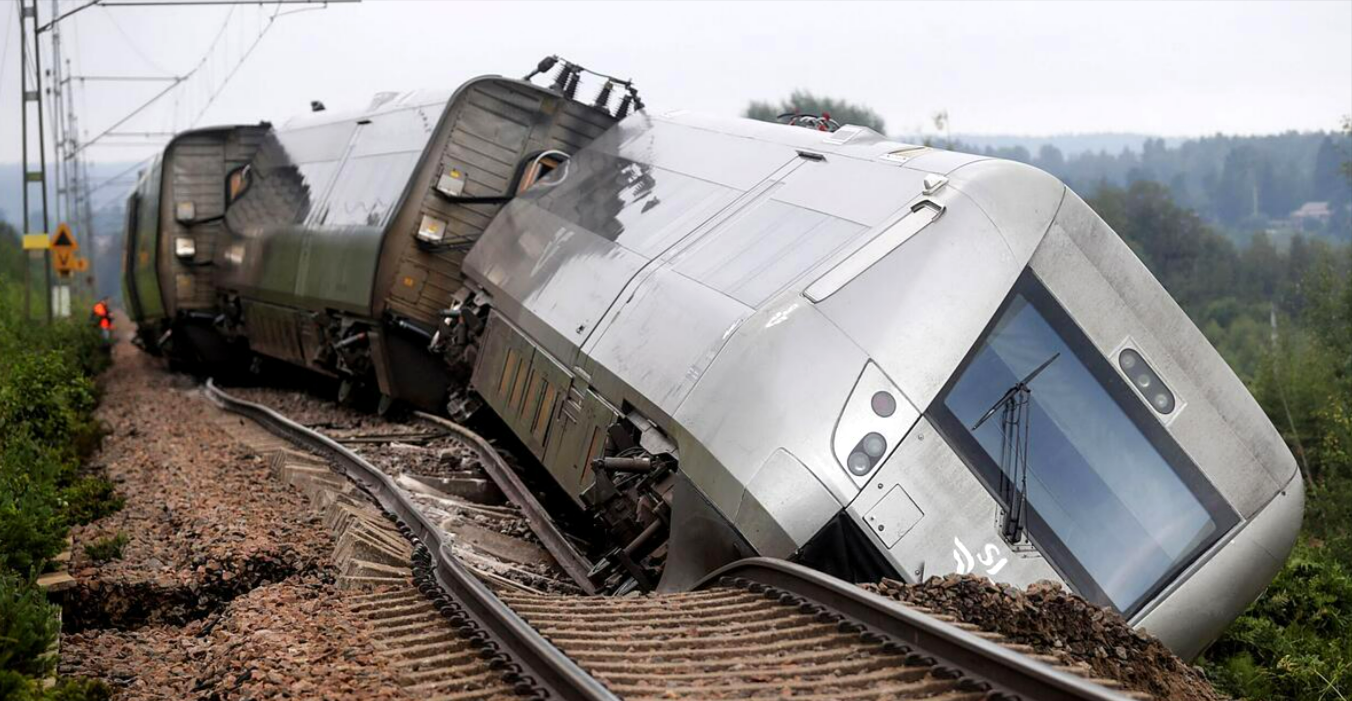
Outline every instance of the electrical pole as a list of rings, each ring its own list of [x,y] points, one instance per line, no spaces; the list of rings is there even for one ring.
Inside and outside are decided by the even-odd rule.
[[[32,183],[38,183],[41,192],[42,212],[42,233],[49,234],[48,198],[46,178],[45,139],[41,100],[42,90],[41,60],[38,40],[39,30],[37,11],[37,0],[20,0],[18,7],[20,18],[20,55],[22,167],[23,171],[22,192],[22,226],[24,233],[30,233],[29,195]],[[52,313],[50,251],[43,251],[45,318],[50,324]],[[36,119],[38,170],[30,170],[29,155],[29,132],[30,106],[34,107],[32,118]],[[30,293],[31,255],[25,267],[25,317],[30,314],[31,306]],[[33,64],[34,89],[29,89],[27,68],[30,51]],[[28,42],[31,35],[31,48]]]
[[[93,220],[88,162],[86,158],[78,153],[80,149],[78,122],[74,109],[74,84],[70,86],[71,94],[65,98],[68,109],[68,121],[67,132],[69,137],[68,152],[71,162],[67,167],[72,169],[73,174],[72,185],[75,207],[72,217],[76,219],[88,242],[87,257],[89,261],[88,275],[89,283],[89,292],[93,298],[98,298],[97,277],[98,243]]]
[[[87,242],[85,250],[90,263],[88,275],[75,275],[66,283],[73,288],[82,289],[88,286],[87,292],[94,294],[93,280],[97,245],[87,204],[88,194],[87,170],[79,153],[78,121],[75,112],[75,98],[69,59],[64,57],[60,22],[49,22],[46,26],[51,35],[52,66],[50,75],[51,119],[54,126],[55,170],[58,220],[71,226],[79,239]],[[52,17],[60,17],[59,0],[51,0]],[[83,285],[83,277],[88,277],[89,285]]]

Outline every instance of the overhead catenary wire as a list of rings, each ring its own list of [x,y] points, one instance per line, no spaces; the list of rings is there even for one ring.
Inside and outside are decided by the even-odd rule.
[[[8,12],[2,12],[5,16],[5,29],[0,35],[3,39],[3,43],[0,43],[0,83],[3,83],[3,78],[7,68],[9,32],[12,21],[13,14]]]
[[[192,69],[172,80],[170,85],[146,101],[120,120],[93,138],[85,140],[76,151],[77,153],[95,144],[171,93],[175,100],[175,114],[181,102],[180,91],[175,90],[199,75],[203,74],[221,41],[235,16],[234,9],[242,2],[218,2],[217,5],[229,5],[230,9],[212,41]],[[273,0],[269,2],[248,3],[262,6],[269,3],[274,6],[273,13],[240,58],[230,68],[221,83],[213,88],[207,96],[204,105],[191,119],[189,127],[195,126],[213,105],[279,18],[299,11],[281,13],[281,6],[289,4],[304,4],[316,6],[308,9],[325,9],[328,3],[310,2],[300,2],[296,0]],[[135,6],[130,3],[103,3],[99,7]],[[130,44],[134,44],[115,20],[114,24]],[[166,3],[146,3],[137,6],[163,5]],[[138,52],[152,66],[157,64]]]
[[[189,125],[189,128],[195,127],[233,78],[265,36],[278,18],[282,3],[278,0],[272,15],[245,52],[231,69],[222,82],[209,96],[205,104]]]
[[[167,75],[173,75],[173,72],[166,69],[161,66],[142,52],[138,43],[134,41],[117,20],[114,13],[110,12],[105,8],[100,8],[104,10],[104,14],[112,24],[123,40],[136,55],[154,70]]]

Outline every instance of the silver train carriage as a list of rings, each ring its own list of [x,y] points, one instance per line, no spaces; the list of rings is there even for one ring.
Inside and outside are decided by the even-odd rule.
[[[1241,382],[1124,242],[1061,181],[1026,165],[893,142],[851,125],[832,132],[677,112],[629,117],[513,201],[492,221],[463,264],[476,304],[490,309],[472,380],[475,388],[578,502],[591,504],[643,455],[678,467],[663,492],[671,503],[662,588],[681,589],[726,561],[755,554],[794,559],[858,582],[891,575],[910,582],[957,571],[1018,585],[1051,579],[1120,614],[1192,658],[1261,593],[1288,556],[1301,520],[1304,491],[1293,456]]]
[[[853,125],[831,132],[686,113],[648,114],[628,83],[614,83],[589,103],[574,98],[580,69],[563,62],[552,87],[498,77],[477,78],[454,92],[383,95],[360,113],[315,113],[266,132],[246,166],[228,168],[222,228],[211,235],[214,328],[222,340],[341,379],[340,396],[366,386],[383,398],[465,417],[482,405],[499,417],[603,536],[594,574],[602,589],[685,588],[721,565],[749,554],[790,558],[856,582],[891,576],[911,582],[956,571],[1018,585],[1054,579],[1149,631],[1186,658],[1196,654],[1261,593],[1286,558],[1300,524],[1304,490],[1293,458],[1248,391],[1126,245],[1073,193],[1049,175],[1017,163],[897,143]],[[158,211],[176,211],[161,189]]]

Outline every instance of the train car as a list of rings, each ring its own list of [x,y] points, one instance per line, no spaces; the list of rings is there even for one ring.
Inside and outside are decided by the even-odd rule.
[[[971,573],[1016,585],[1055,580],[1158,636],[1185,658],[1196,654],[1261,593],[1290,552],[1303,512],[1303,487],[1292,455],[1243,385],[1128,247],[1064,183],[1022,164],[895,142],[855,125],[826,131],[680,112],[650,115],[629,83],[605,77],[593,101],[576,98],[581,68],[550,58],[536,72],[558,69],[553,86],[499,77],[476,78],[452,93],[384,94],[359,113],[316,112],[265,133],[247,166],[231,170],[213,277],[217,332],[237,348],[325,373],[340,381],[340,397],[362,391],[462,418],[481,408],[498,416],[600,533],[592,576],[601,590],[684,589],[726,562],[754,554],[792,559],[853,581]],[[172,269],[128,269],[147,295]]]
[[[462,287],[461,260],[502,204],[558,162],[609,128],[620,114],[635,107],[634,95],[613,83],[588,104],[572,98],[581,71],[564,62],[553,88],[493,75],[471,80],[456,90],[377,95],[367,108],[353,112],[318,111],[289,121],[268,133],[242,177],[225,218],[228,232],[217,288],[224,309],[223,326],[232,337],[246,339],[251,352],[303,366],[341,379],[340,395],[344,400],[363,388],[379,395],[382,411],[396,399],[424,409],[443,409],[457,366],[426,350],[454,293]],[[548,58],[539,69],[548,71],[557,61]]]
[[[128,315],[137,327],[136,342],[148,351],[184,364],[217,365],[228,362],[233,352],[214,328],[219,303],[214,281],[230,181],[251,161],[268,124],[211,127],[184,132],[175,136],[140,176],[126,203],[125,252],[123,275],[124,299]]]
[[[579,503],[608,514],[624,493],[631,541],[610,554],[632,572],[646,551],[664,560],[661,587],[679,591],[724,562],[751,555],[791,558],[857,582],[888,575],[910,582],[957,571],[1018,585],[1055,580],[1156,635],[1185,658],[1195,655],[1258,596],[1284,562],[1300,525],[1304,491],[1293,456],[1241,382],[1124,242],[1078,197],[1057,179],[1026,165],[890,141],[866,129],[847,126],[833,132],[676,112],[627,118],[505,207],[470,252],[463,270],[486,317],[472,385]],[[657,519],[671,523],[667,543],[648,534]]]

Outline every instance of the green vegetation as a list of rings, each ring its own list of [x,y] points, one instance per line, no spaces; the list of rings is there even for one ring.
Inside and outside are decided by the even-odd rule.
[[[1225,636],[1208,653],[1207,668],[1217,686],[1225,692],[1251,699],[1338,699],[1340,689],[1348,689],[1352,680],[1352,576],[1328,551],[1301,543],[1264,596],[1230,627]]]
[[[62,678],[51,688],[45,689],[33,678],[0,669],[0,698],[9,701],[107,701],[112,698],[113,689],[100,680],[83,678]]]
[[[885,134],[885,122],[881,116],[869,107],[839,99],[817,95],[807,90],[797,89],[792,92],[790,96],[777,104],[759,101],[752,101],[744,112],[745,117],[762,121],[778,122],[778,115],[797,113],[812,115],[827,113],[840,124],[852,124],[868,127]]]
[[[108,536],[98,539],[84,547],[85,554],[95,562],[101,563],[121,558],[124,546],[128,543],[128,538],[125,533],[120,532],[113,536]]]
[[[14,575],[0,574],[0,642],[0,669],[30,676],[40,676],[49,673],[55,661],[44,654],[56,639],[58,631],[57,607],[48,603],[42,593]]]
[[[52,672],[55,660],[45,654],[58,632],[57,610],[33,582],[63,548],[70,525],[90,522],[121,507],[121,501],[107,480],[80,473],[80,462],[97,448],[102,432],[93,416],[97,398],[93,377],[108,365],[107,353],[95,328],[84,318],[65,319],[49,325],[25,319],[19,280],[24,262],[17,235],[10,226],[0,223],[0,437],[0,597],[0,698],[73,701],[110,698],[110,690],[102,683],[66,679],[46,690],[37,681]],[[117,555],[126,540],[106,544],[99,554]]]
[[[100,519],[121,509],[125,503],[123,497],[115,492],[111,482],[101,477],[85,476],[78,478],[75,482],[61,490],[60,495],[65,507],[67,521],[71,525],[83,525]]]

